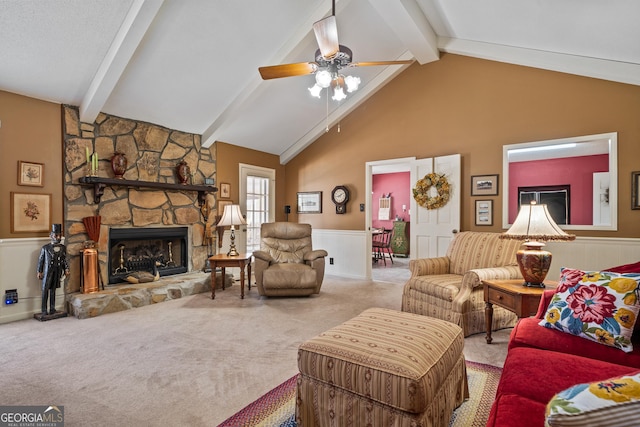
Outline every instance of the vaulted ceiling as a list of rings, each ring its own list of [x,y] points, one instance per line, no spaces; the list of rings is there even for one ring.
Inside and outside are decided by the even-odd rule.
[[[313,61],[317,45],[311,24],[332,13],[331,0],[0,0],[0,90],[54,102],[80,106],[81,121],[93,122],[99,112],[149,122],[190,133],[202,134],[205,147],[219,140],[278,155],[284,164],[409,65],[354,67],[348,73],[361,77],[361,88],[340,102],[311,97],[307,89],[316,81],[309,75],[263,81],[257,71],[260,66]],[[640,85],[640,1],[630,0],[336,0],[336,12],[339,40],[353,51],[354,62],[411,59],[422,65],[439,59],[441,51],[638,85]]]

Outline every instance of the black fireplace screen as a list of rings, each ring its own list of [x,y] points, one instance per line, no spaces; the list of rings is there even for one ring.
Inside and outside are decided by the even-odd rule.
[[[153,273],[157,267],[160,277],[188,272],[188,252],[187,248],[188,234],[188,227],[160,227],[158,228],[111,228],[109,234],[109,284],[115,284],[122,283],[129,274],[139,271],[146,271]]]

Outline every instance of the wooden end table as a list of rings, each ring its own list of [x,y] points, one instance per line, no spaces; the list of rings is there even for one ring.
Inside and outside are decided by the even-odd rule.
[[[523,285],[524,279],[517,279],[515,280],[483,280],[484,290],[486,332],[486,340],[489,345],[492,341],[491,335],[492,331],[493,311],[493,304],[494,304],[513,312],[520,318],[532,316],[536,314],[543,292],[548,289],[555,289],[557,282],[553,281],[545,281],[546,288],[527,287]]]
[[[212,283],[212,294],[211,298],[215,299],[216,276],[215,278],[216,267],[220,267],[222,271],[222,289],[225,290],[225,267],[236,267],[240,268],[241,294],[241,299],[244,299],[245,267],[246,265],[248,272],[248,290],[251,290],[251,263],[252,253],[241,253],[237,256],[229,256],[225,254],[218,254],[210,257],[209,261],[211,269]]]

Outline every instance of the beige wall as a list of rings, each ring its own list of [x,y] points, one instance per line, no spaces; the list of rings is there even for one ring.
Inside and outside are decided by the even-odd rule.
[[[341,132],[334,127],[286,165],[286,202],[295,205],[296,191],[323,191],[323,214],[293,215],[291,220],[311,223],[314,227],[334,229],[364,229],[365,215],[357,209],[360,203],[365,203],[365,162],[411,156],[422,158],[458,153],[462,154],[462,229],[501,232],[502,188],[499,196],[489,197],[494,200],[494,227],[475,227],[473,219],[473,199],[469,196],[471,175],[502,174],[502,145],[507,144],[618,131],[618,163],[619,209],[618,232],[593,232],[577,231],[577,235],[628,237],[640,237],[640,210],[631,210],[631,171],[640,169],[640,87],[455,55],[443,54],[440,61],[424,65],[414,64],[368,100],[341,122]],[[347,215],[336,215],[329,195],[334,186],[343,184],[352,189]]]
[[[285,221],[284,208],[284,204],[292,204],[284,202],[283,197],[285,186],[285,167],[279,163],[279,157],[274,155],[221,142],[215,142],[215,148],[216,158],[220,160],[217,163],[217,174],[216,185],[219,189],[220,183],[231,183],[231,199],[234,203],[238,203],[239,199],[239,164],[242,163],[261,167],[274,169],[276,173],[276,221]]]
[[[46,237],[50,233],[11,233],[10,192],[52,194],[52,223],[63,223],[62,202],[62,150],[61,105],[6,92],[0,91],[0,211],[0,238]],[[44,164],[44,187],[18,186],[18,161],[26,161]]]

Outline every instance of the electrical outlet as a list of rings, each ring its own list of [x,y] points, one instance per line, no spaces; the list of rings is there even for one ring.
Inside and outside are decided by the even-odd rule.
[[[5,290],[5,298],[4,300],[6,305],[16,304],[18,301],[18,293],[17,289],[13,289],[9,290]]]
[[[332,257],[329,258],[329,263],[330,265],[334,265],[334,258]]]

